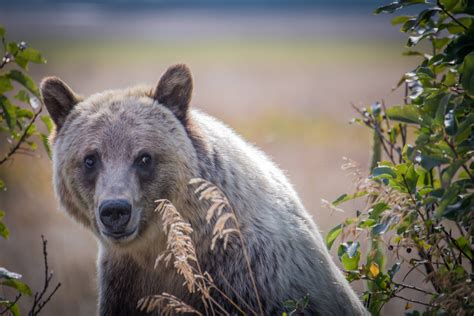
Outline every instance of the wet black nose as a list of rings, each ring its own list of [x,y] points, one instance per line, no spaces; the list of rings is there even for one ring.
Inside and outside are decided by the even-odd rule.
[[[125,200],[118,199],[116,200],[107,200],[101,203],[99,210],[100,220],[110,233],[120,233],[124,231],[130,219],[131,215],[131,204]]]

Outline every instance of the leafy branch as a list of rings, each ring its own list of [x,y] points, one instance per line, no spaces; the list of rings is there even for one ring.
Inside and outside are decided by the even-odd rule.
[[[12,159],[15,154],[31,154],[37,147],[38,138],[43,144],[47,153],[50,153],[47,134],[39,132],[37,128],[37,122],[40,117],[49,134],[53,125],[48,116],[40,116],[43,106],[40,93],[36,84],[27,74],[29,63],[36,63],[40,64],[46,62],[40,52],[30,47],[24,42],[7,42],[5,35],[7,31],[0,25],[0,36],[3,49],[2,58],[0,64],[0,136],[5,138],[12,145],[0,160],[0,166]],[[0,310],[0,315],[8,313],[15,316],[20,314],[18,303],[21,297],[33,295],[28,285],[20,281],[21,275],[0,267],[0,286],[13,288],[17,293],[14,299],[1,298],[0,306],[4,309]],[[47,259],[47,241],[41,236],[43,243],[43,253],[45,269],[45,281],[41,291],[35,293],[33,304],[28,315],[37,315],[51,299],[60,287],[59,282],[51,292],[47,294],[53,275],[49,270]],[[0,211],[0,235],[5,239],[9,237],[9,232],[2,220],[6,212]],[[0,179],[0,190],[5,188],[4,182]]]
[[[408,35],[407,46],[410,50],[405,55],[422,57],[420,63],[402,76],[395,89],[405,86],[405,95],[401,105],[385,106],[384,102],[377,102],[366,108],[353,107],[360,117],[352,120],[370,129],[373,134],[373,150],[374,154],[369,177],[365,176],[356,163],[351,160],[343,166],[355,177],[356,191],[352,194],[343,194],[328,205],[331,209],[351,199],[366,197],[366,206],[353,218],[349,218],[332,229],[326,236],[327,247],[331,248],[337,238],[341,238],[338,254],[349,281],[363,280],[368,285],[363,297],[370,312],[377,316],[387,302],[395,298],[405,300],[409,310],[412,302],[425,308],[424,316],[446,311],[458,315],[471,315],[474,311],[473,253],[474,217],[472,211],[474,207],[474,115],[472,111],[474,103],[474,7],[473,1],[449,0],[438,0],[434,3],[423,0],[399,0],[378,8],[375,13],[391,13],[412,5],[423,7],[417,15],[403,15],[392,18],[392,24],[400,26],[400,30]],[[434,290],[426,290],[408,281],[412,273],[419,274]],[[365,232],[370,241],[364,263],[358,240]],[[426,299],[418,300],[399,294],[405,288],[425,295]],[[384,265],[389,253],[396,248],[396,263],[389,268]],[[411,48],[429,40],[431,49],[428,54]],[[408,270],[399,282],[396,274],[403,265]],[[415,309],[410,315],[421,315]],[[405,250],[407,258],[400,251]],[[456,228],[448,231],[446,227]]]

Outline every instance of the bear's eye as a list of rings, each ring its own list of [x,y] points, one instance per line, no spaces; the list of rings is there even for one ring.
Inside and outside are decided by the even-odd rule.
[[[149,154],[146,153],[141,155],[136,159],[136,165],[143,168],[149,166],[151,163],[152,158],[151,157]]]
[[[96,163],[96,157],[93,155],[89,155],[84,158],[84,164],[87,169],[93,169]]]

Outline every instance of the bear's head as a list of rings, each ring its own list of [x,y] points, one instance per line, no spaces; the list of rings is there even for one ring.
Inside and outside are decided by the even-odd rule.
[[[53,177],[55,190],[61,206],[78,221],[88,227],[103,241],[111,245],[126,246],[139,239],[144,239],[156,214],[154,211],[157,199],[168,199],[172,201],[187,190],[186,185],[196,169],[196,155],[188,135],[189,105],[193,85],[190,70],[184,65],[174,65],[163,74],[155,89],[138,88],[103,92],[83,99],[78,96],[60,79],[53,77],[45,78],[41,84],[41,91],[45,105],[55,125],[55,132],[50,138],[53,148]]]

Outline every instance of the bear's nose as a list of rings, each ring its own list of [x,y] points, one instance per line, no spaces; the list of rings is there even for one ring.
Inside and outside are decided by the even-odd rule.
[[[116,200],[107,200],[101,203],[99,210],[100,219],[109,232],[115,234],[124,232],[127,225],[131,217],[131,204],[126,200],[122,200],[118,199]]]

